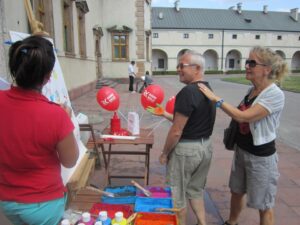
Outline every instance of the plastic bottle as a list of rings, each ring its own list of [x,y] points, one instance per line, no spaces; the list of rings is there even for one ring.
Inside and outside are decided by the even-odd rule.
[[[97,223],[96,221],[94,225],[103,225],[101,221],[97,221]]]
[[[114,135],[114,134],[118,134],[116,133],[120,132],[121,128],[120,119],[117,114],[118,113],[114,112],[113,117],[112,116],[110,123],[111,121],[111,129],[110,133]]]
[[[67,219],[65,219],[61,221],[61,225],[71,225],[70,221]]]
[[[111,220],[108,216],[107,211],[101,211],[100,210],[99,215],[97,219],[97,221],[101,221],[102,223],[102,225],[109,225],[111,224]]]
[[[82,217],[80,221],[78,222],[83,224],[86,225],[94,225],[94,221],[95,222],[93,218],[91,217],[90,213],[86,212],[85,211],[82,215]]]
[[[127,224],[127,220],[123,217],[123,212],[116,212],[115,215],[115,217],[112,221],[112,225],[125,225]]]
[[[68,219],[71,225],[77,224],[80,219],[81,219],[81,215],[80,214],[76,214],[73,210],[69,209],[65,211],[63,217],[64,219]]]

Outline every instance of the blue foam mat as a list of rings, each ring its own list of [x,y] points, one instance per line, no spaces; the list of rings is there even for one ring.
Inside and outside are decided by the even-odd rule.
[[[161,208],[173,208],[173,203],[172,198],[155,198],[141,197],[137,197],[136,199],[134,211],[137,212],[160,212],[156,210],[158,209]]]
[[[135,186],[117,186],[115,187],[106,187],[104,190],[104,191],[112,193],[116,195],[116,197],[111,197],[103,196],[102,194],[101,201],[101,202],[105,203],[116,204],[135,204],[136,198],[136,191],[137,191]],[[128,196],[117,196],[118,194],[122,195],[123,194],[127,194],[128,192]]]

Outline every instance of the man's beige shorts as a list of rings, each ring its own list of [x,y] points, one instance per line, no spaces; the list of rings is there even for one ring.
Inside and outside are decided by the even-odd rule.
[[[208,173],[212,157],[212,145],[211,140],[209,137],[208,139],[194,140],[183,140],[178,143],[175,148],[170,155],[167,167],[167,183],[171,188],[172,192],[172,196],[174,200],[174,207],[178,208],[182,208],[186,207],[186,199],[196,199],[203,198],[203,190],[205,186]]]

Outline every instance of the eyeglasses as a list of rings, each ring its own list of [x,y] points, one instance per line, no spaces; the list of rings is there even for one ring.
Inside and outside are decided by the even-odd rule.
[[[253,68],[257,66],[257,65],[264,66],[268,66],[265,64],[258,63],[254,60],[249,60],[249,59],[245,61],[245,66],[248,64],[250,68]]]
[[[193,66],[200,66],[197,64],[189,64],[179,63],[176,68],[179,69],[177,68],[183,69],[184,67]]]

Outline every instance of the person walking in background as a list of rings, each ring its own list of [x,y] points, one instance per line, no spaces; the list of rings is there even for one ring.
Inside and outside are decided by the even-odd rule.
[[[247,206],[259,210],[260,222],[261,225],[274,225],[274,215],[273,211],[279,175],[278,168],[278,158],[275,145],[276,131],[279,125],[279,121],[284,105],[285,99],[284,94],[275,82],[281,81],[288,72],[287,65],[280,56],[270,49],[264,47],[256,46],[250,52],[249,57],[246,61],[245,65],[246,69],[246,79],[252,82],[252,86],[237,108],[231,105],[215,94],[205,86],[201,84],[199,86],[200,90],[213,102],[217,104],[222,110],[239,123],[239,127],[236,139],[235,153],[230,177],[229,186],[231,190],[231,206],[229,219],[223,225],[236,225],[240,214],[244,205],[244,195],[247,194]]]
[[[136,76],[134,68],[135,62],[136,61],[131,61],[131,62],[128,66],[129,82],[129,91],[133,93],[135,92],[134,89],[134,80]]]
[[[177,68],[180,81],[186,85],[176,96],[173,123],[168,133],[164,148],[159,158],[161,164],[167,164],[167,183],[171,188],[174,201],[174,207],[182,209],[178,214],[181,225],[186,225],[187,207],[187,199],[190,202],[192,209],[196,215],[199,224],[206,225],[205,212],[203,193],[212,157],[212,143],[210,137],[212,133],[215,120],[215,105],[200,92],[199,92],[197,84],[201,83],[208,88],[210,88],[209,84],[204,81],[204,66],[205,62],[203,56],[193,51],[188,51],[181,56]]]
[[[0,91],[0,122],[1,126],[0,135],[0,209],[14,225],[32,224],[47,225],[58,224],[63,215],[65,207],[65,189],[61,176],[61,164],[69,169],[75,165],[79,154],[78,147],[73,132],[74,126],[69,116],[64,108],[50,101],[41,94],[43,86],[47,83],[50,78],[55,62],[54,50],[50,41],[38,36],[31,36],[23,40],[15,42],[9,49],[9,68],[14,83],[9,90]]]
[[[140,93],[142,93],[144,89],[150,85],[150,83],[151,85],[153,81],[148,70],[147,72],[146,70],[145,74],[146,75],[141,77],[141,81],[136,83],[136,91]],[[138,89],[139,83],[140,83],[143,82],[143,85],[139,88],[141,89]]]

